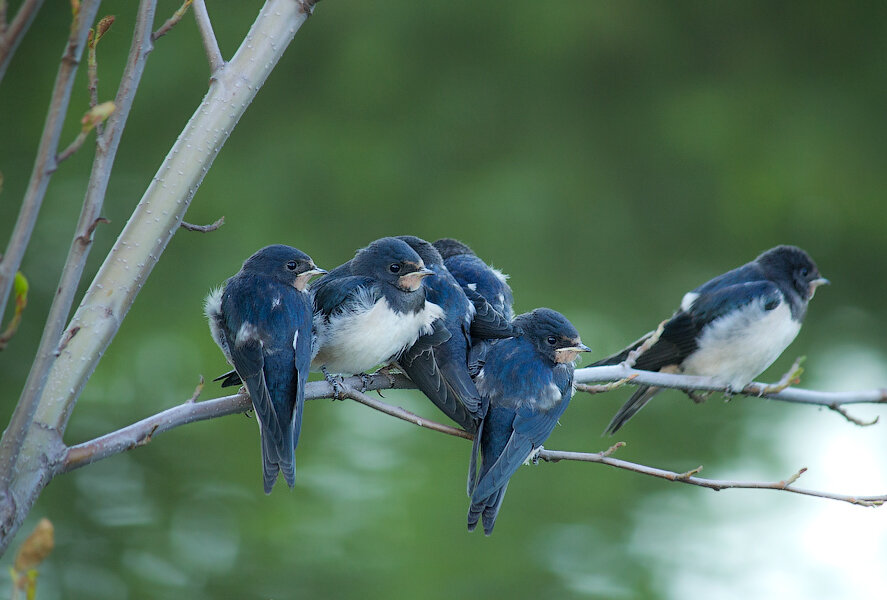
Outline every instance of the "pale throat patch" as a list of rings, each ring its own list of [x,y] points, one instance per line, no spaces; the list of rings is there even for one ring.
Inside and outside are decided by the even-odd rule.
[[[571,363],[577,360],[580,353],[579,351],[567,349],[561,349],[556,351],[555,355],[555,359],[557,363]]]
[[[417,272],[398,277],[398,287],[405,290],[412,291],[417,291],[421,286],[425,274]]]

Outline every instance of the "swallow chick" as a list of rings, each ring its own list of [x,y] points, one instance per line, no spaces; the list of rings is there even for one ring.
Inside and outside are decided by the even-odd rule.
[[[291,489],[295,479],[295,450],[299,438],[305,390],[312,350],[312,306],[306,288],[310,277],[327,272],[316,266],[308,255],[293,247],[282,245],[271,245],[260,250],[245,261],[240,271],[206,297],[205,310],[212,336],[235,371],[238,380],[243,382],[249,394],[256,414],[260,432],[265,493],[269,495],[280,471]]]
[[[473,531],[481,520],[486,536],[491,534],[510,479],[521,464],[545,442],[565,410],[574,392],[573,381],[575,363],[580,353],[591,350],[581,342],[579,333],[563,315],[551,309],[541,308],[514,318],[514,325],[521,331],[517,337],[487,342],[472,349],[471,357],[477,388],[489,401],[488,411],[475,438],[469,472],[470,507],[468,513],[468,530]],[[480,467],[477,471],[477,453],[481,456]]]

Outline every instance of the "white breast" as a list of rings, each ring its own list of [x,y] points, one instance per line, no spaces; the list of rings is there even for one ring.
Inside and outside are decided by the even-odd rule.
[[[734,391],[739,391],[773,363],[795,338],[800,330],[800,323],[792,319],[789,305],[784,301],[776,308],[770,311],[764,311],[762,301],[757,301],[709,324],[698,341],[699,348],[683,362],[683,372],[694,375],[712,376],[720,380]]]
[[[327,323],[319,316],[314,319],[317,333],[318,352],[312,362],[312,370],[318,370],[324,365],[330,373],[345,374],[363,373],[380,364],[389,362],[417,340],[419,336],[432,331],[432,323],[443,316],[443,310],[435,304],[426,301],[424,309],[416,313],[400,313],[393,310],[384,297],[373,304],[371,298],[364,298],[354,309],[337,314]]]

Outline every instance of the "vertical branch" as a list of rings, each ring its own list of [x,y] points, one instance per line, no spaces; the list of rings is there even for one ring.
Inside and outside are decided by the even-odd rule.
[[[203,177],[240,118],[309,14],[313,3],[308,0],[267,0],[235,56],[212,78],[209,91],[174,144],[90,286],[72,319],[66,342],[51,368],[18,460],[9,471],[15,474],[9,494],[0,499],[0,553],[6,547],[45,485],[51,479],[54,467],[63,457],[61,438],[69,416],[83,387],[119,328],[134,299],[179,225]],[[113,130],[110,123],[105,133]]]
[[[56,157],[61,132],[67,112],[75,74],[84,48],[91,24],[94,20],[99,6],[99,0],[84,0],[81,6],[62,57],[32,173],[19,214],[5,253],[0,261],[0,316],[4,315],[15,273],[19,268],[34,227],[51,175],[57,167]],[[0,470],[4,465],[2,447],[0,449]]]
[[[156,0],[142,0],[138,11],[132,45],[116,99],[116,109],[109,119],[103,135],[99,136],[92,170],[78,224],[44,328],[36,357],[3,442],[11,444],[17,438],[23,438],[33,418],[38,399],[46,382],[47,375],[58,353],[57,349],[91,246],[93,232],[98,221],[119,142],[149,53],[152,49],[151,36]],[[6,461],[13,459],[0,454],[0,470],[6,469]]]
[[[79,10],[62,58],[32,174],[19,215],[5,254],[0,262],[0,316],[4,313],[15,274],[19,267],[30,238],[51,174],[56,168],[56,155],[77,67],[84,48],[91,24],[94,20],[100,4],[99,0],[85,0]],[[34,412],[34,405],[22,410],[16,409],[0,443],[0,494],[4,493],[12,479],[12,468]]]
[[[20,6],[12,22],[0,32],[0,83],[2,81],[9,63],[18,46],[43,3],[43,0],[25,0]],[[4,18],[2,24],[6,25],[5,12],[6,4],[3,0]]]
[[[211,73],[215,73],[225,64],[216,38],[211,23],[204,0],[194,0],[193,5],[193,10],[207,57],[209,64]]]

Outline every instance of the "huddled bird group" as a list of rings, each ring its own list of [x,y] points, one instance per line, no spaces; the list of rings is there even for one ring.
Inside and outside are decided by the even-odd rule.
[[[252,401],[260,431],[265,492],[269,494],[280,472],[291,488],[295,479],[295,449],[299,439],[308,371],[321,371],[337,391],[339,375],[363,375],[377,366],[395,367],[406,375],[444,414],[474,436],[468,471],[468,530],[480,523],[488,536],[492,531],[510,478],[525,461],[539,451],[564,412],[574,392],[574,368],[580,353],[590,351],[571,322],[557,311],[542,307],[516,316],[507,277],[478,258],[467,244],[448,238],[431,243],[414,236],[384,237],[357,251],[354,258],[328,272],[317,267],[308,254],[287,245],[266,246],[245,261],[240,271],[207,297],[205,307],[212,335],[234,370],[220,377],[224,385],[244,385]],[[591,366],[619,364],[632,355],[637,369],[711,376],[732,392],[739,392],[777,359],[798,334],[810,299],[819,285],[827,283],[805,251],[792,246],[778,246],[761,254],[754,261],[719,276],[686,294],[677,312],[655,332],[648,333],[627,348]],[[660,390],[651,386],[640,386],[609,424],[607,432],[616,432]],[[309,287],[309,278],[323,274],[323,278]]]

